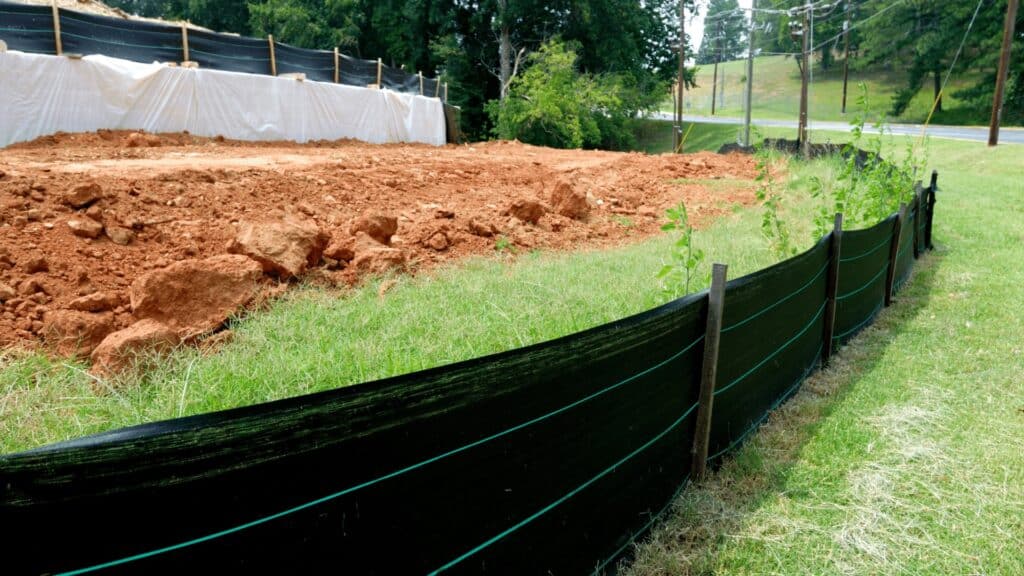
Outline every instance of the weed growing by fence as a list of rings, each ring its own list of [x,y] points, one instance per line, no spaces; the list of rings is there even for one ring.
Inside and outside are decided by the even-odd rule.
[[[757,200],[761,203],[764,209],[761,225],[762,234],[767,239],[772,250],[780,259],[795,255],[797,251],[791,240],[791,234],[786,224],[779,216],[782,206],[782,199],[777,188],[776,178],[773,174],[774,165],[780,160],[778,153],[771,148],[760,145],[755,155],[757,174],[756,181],[758,185],[756,193]]]
[[[907,152],[897,164],[879,161],[882,155],[883,141],[888,139],[886,122],[882,118],[872,125],[879,133],[866,136],[864,129],[868,118],[873,116],[866,86],[860,82],[858,96],[856,101],[857,109],[851,121],[851,138],[844,145],[842,151],[845,160],[835,181],[830,183],[819,177],[812,177],[811,182],[812,195],[821,202],[815,217],[814,238],[820,237],[832,229],[834,213],[842,213],[849,227],[869,226],[897,210],[900,203],[909,201],[912,196],[915,174],[922,173],[927,160],[927,144],[918,154],[914,153],[912,140],[907,140]],[[857,155],[857,149],[865,150],[867,156]]]
[[[662,282],[663,292],[670,297],[676,297],[690,293],[691,285],[696,278],[701,264],[706,257],[702,250],[694,248],[693,239],[693,228],[689,221],[688,214],[684,203],[680,202],[677,206],[666,211],[666,216],[669,221],[662,226],[662,230],[668,232],[676,231],[678,235],[671,249],[671,262],[664,265],[657,275]]]

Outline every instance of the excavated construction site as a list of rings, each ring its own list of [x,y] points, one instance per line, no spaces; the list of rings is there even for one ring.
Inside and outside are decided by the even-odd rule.
[[[55,135],[0,150],[0,347],[44,348],[54,355],[91,358],[95,373],[113,373],[129,365],[134,354],[196,341],[220,330],[230,316],[304,281],[346,289],[369,277],[395,272],[416,273],[469,255],[612,247],[659,234],[666,209],[684,200],[696,228],[740,206],[755,203],[755,165],[750,156],[710,154],[664,155],[545,149],[508,141],[436,148],[424,145],[373,145],[348,141],[306,144],[237,142],[179,135],[103,131],[96,133]],[[712,186],[714,180],[729,180],[731,185]]]

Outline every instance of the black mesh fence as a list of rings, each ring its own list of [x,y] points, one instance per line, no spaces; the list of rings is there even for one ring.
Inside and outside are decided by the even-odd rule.
[[[422,372],[254,406],[118,430],[0,458],[0,525],[14,527],[5,534],[4,573],[95,572],[337,572],[357,574],[576,574],[602,572],[653,524],[691,477],[691,447],[700,434],[708,434],[710,462],[735,449],[821,363],[827,342],[844,343],[877,315],[892,284],[906,279],[916,255],[914,236],[931,235],[935,185],[915,195],[915,208],[868,229],[845,232],[838,246],[831,234],[805,253],[727,284],[710,429],[696,429],[709,307],[706,291],[622,320],[545,343]],[[839,249],[838,284],[830,295],[831,260]],[[835,332],[827,333],[828,300],[835,300]]]
[[[334,83],[337,74],[338,81],[343,84],[365,87],[378,82],[378,62],[340,55],[336,69],[334,51],[302,49],[278,42],[273,42],[273,59],[270,40],[190,29],[184,31],[179,26],[101,16],[63,9],[58,9],[62,53],[87,55],[98,54],[139,62],[180,62],[188,59],[203,68],[257,74],[272,74],[275,66],[278,74],[303,73],[307,79]],[[58,49],[52,8],[48,6],[14,4],[0,1],[0,39],[6,42],[9,49],[33,53],[56,54]],[[386,66],[381,66],[381,87],[403,93],[420,94],[420,76]],[[441,97],[437,79],[423,79],[425,96]]]
[[[10,49],[46,54],[56,54],[56,42],[51,9],[47,7],[0,2],[0,40],[4,41]]]

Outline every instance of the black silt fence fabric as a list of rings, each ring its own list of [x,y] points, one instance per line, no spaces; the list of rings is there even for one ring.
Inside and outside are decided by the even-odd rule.
[[[826,301],[829,242],[827,237],[807,252],[754,274],[730,282],[726,287],[713,418],[709,446],[709,458],[715,459],[739,444],[747,434],[763,420],[767,413],[795,391],[803,380],[818,364],[822,349],[824,305]]]
[[[183,59],[182,37],[180,27],[175,27],[62,10],[60,20],[63,49],[65,53],[98,54],[139,62],[177,62]]]
[[[382,66],[382,86],[393,91],[406,93],[419,94],[420,89],[419,78],[417,75],[411,75],[399,69],[396,69],[389,66]]]
[[[364,60],[343,55],[342,54],[340,64],[340,83],[343,84],[361,87],[366,87],[377,82],[377,61]]]
[[[48,6],[38,6],[0,2],[0,39],[6,43],[9,49],[33,53],[56,54],[56,44],[53,26],[52,9]]]
[[[428,97],[435,97],[442,98],[445,96],[442,92],[443,88],[440,81],[436,79],[426,78],[425,76],[424,81],[424,95]]]
[[[834,328],[834,344],[844,344],[870,323],[884,306],[887,275],[896,216],[894,215],[872,227],[860,230],[844,231],[842,237],[835,323]]]
[[[906,220],[901,227],[894,282],[894,292],[900,290],[909,278],[912,269],[915,255],[914,251],[915,229],[920,216],[914,202],[908,207]]]
[[[335,69],[333,52],[303,49],[275,42],[275,60],[278,74],[293,73],[304,73],[309,80],[328,82],[333,82]]]
[[[706,292],[636,316],[543,344],[418,373],[250,407],[128,428],[0,458],[0,525],[18,527],[5,535],[4,572],[14,574],[75,570],[107,563],[113,573],[261,572],[286,573],[420,574],[436,570],[462,574],[581,574],[609,564],[664,509],[688,478],[706,314]]]
[[[269,74],[271,70],[269,44],[266,39],[258,39],[200,31],[189,30],[190,60],[198,62],[201,68],[205,68],[255,74]]]

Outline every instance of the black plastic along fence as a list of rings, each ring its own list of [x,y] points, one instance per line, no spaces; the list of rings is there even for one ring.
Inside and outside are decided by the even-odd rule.
[[[58,9],[61,52],[73,54],[99,54],[140,62],[180,62],[188,59],[203,68],[257,74],[272,74],[276,65],[276,74],[303,73],[309,80],[332,82],[363,87],[378,84],[378,71],[381,87],[394,91],[448,99],[437,80],[424,78],[422,92],[419,75],[381,65],[378,70],[378,62],[339,55],[336,68],[334,52],[299,48],[274,41],[272,58],[270,39],[261,39],[189,29],[185,32],[178,26],[101,16],[64,9]],[[47,54],[58,54],[55,16],[52,7],[0,2],[0,40],[4,40],[11,50]]]
[[[935,193],[935,176],[930,187],[917,191],[911,208],[870,228],[829,235],[805,253],[727,284],[710,429],[696,430],[709,305],[707,291],[683,298],[648,312],[542,344],[412,374],[259,405],[123,429],[0,457],[0,525],[6,526],[4,572],[10,574],[105,570],[138,573],[241,571],[382,574],[462,573],[571,574],[602,572],[647,531],[691,478],[691,450],[699,434],[709,434],[708,461],[714,463],[737,446],[820,365],[827,346],[840,345],[870,323],[910,272],[915,257],[929,246]],[[835,304],[835,330],[830,336],[826,330],[830,298]],[[831,260],[838,252],[838,283],[829,282]]]

